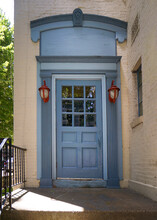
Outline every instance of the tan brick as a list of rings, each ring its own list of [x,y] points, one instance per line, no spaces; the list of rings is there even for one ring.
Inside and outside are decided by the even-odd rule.
[[[129,99],[129,116],[130,114],[129,122],[130,124],[138,118],[137,109],[137,89],[136,74],[132,74],[131,72],[140,56],[142,60],[143,94],[143,123],[135,127],[130,129],[130,178],[131,180],[151,185],[155,187],[157,186],[157,151],[154,146],[157,146],[157,113],[157,103],[156,99],[157,89],[157,76],[156,72],[157,66],[157,52],[156,48],[157,44],[157,1],[152,0],[148,1],[142,0],[137,1],[133,0],[128,1],[128,43],[127,41],[128,49],[128,73],[129,77],[128,81]],[[131,30],[132,24],[138,12],[140,20],[139,18],[140,29],[138,34],[133,44],[131,42]]]

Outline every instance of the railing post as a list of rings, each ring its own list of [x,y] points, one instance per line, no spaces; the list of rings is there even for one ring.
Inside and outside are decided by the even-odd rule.
[[[14,170],[15,166],[15,151],[13,147],[12,146],[13,156],[13,170],[12,174],[13,172],[12,185],[14,185],[15,179],[15,174]]]
[[[17,183],[17,149],[15,147],[15,171],[14,169],[15,175],[15,186]]]
[[[25,185],[26,180],[25,177],[25,169],[26,157],[26,151],[24,151],[24,187]]]
[[[3,149],[4,160],[5,158],[4,163],[4,183],[5,197],[6,200],[6,195],[7,197],[6,193],[7,194],[8,180],[8,172],[7,174],[8,166],[8,148],[6,142]]]
[[[11,189],[12,185],[11,180],[12,176],[11,163],[11,140],[9,137],[9,202],[10,210],[12,205],[11,202]]]

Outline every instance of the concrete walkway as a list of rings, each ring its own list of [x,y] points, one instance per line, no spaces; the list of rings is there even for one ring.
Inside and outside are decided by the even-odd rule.
[[[96,211],[130,211],[140,211],[157,212],[157,203],[145,197],[127,189],[116,189],[94,188],[54,188],[50,189],[36,188],[30,188],[26,189],[19,189],[13,192],[12,207],[15,210],[35,211],[66,212],[73,212]]]

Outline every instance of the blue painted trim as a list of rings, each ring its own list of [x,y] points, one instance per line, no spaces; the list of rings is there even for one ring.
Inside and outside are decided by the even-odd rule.
[[[124,29],[127,29],[127,22],[117,19],[108,17],[107,16],[103,16],[91,14],[84,14],[84,20],[90,21],[94,21],[103,23],[110,24],[115,26],[120,27]]]
[[[98,56],[100,57],[92,56],[36,56],[37,61],[41,63],[68,63],[66,62],[75,63],[117,63],[121,60],[121,56]]]
[[[73,26],[76,27],[81,27],[83,22],[83,13],[81,9],[77,8],[73,11]]]
[[[72,14],[65,14],[63,15],[58,15],[46,17],[38,19],[31,21],[30,22],[30,27],[33,28],[43,25],[56,22],[67,21],[72,21]]]
[[[127,22],[118,19],[107,17],[108,16],[103,16],[91,14],[83,14],[83,20],[92,21],[94,21],[109,24],[119,27],[124,28],[122,29],[127,29]],[[58,22],[63,21],[72,21],[73,19],[73,14],[66,14],[62,15],[58,15],[46,17],[31,21],[30,23],[30,27],[32,28],[36,27],[50,23]]]
[[[112,78],[117,77],[117,72],[115,71],[107,70],[99,71],[101,70],[94,71],[96,70],[91,71],[93,70],[84,71],[70,70],[66,70],[63,72],[59,70],[41,70],[40,72],[40,76],[45,78],[49,78],[52,77],[53,74],[61,74],[59,75],[66,74],[82,74],[82,75],[87,74],[96,75],[103,74],[107,77],[105,78]]]
[[[41,124],[42,134],[41,132],[42,138],[42,172],[41,179],[52,179],[52,122],[52,93],[50,92],[49,95],[49,101],[46,103],[44,103],[42,99],[41,103],[42,101],[41,108],[42,106]],[[50,78],[42,78],[42,85],[44,79],[46,82],[46,84],[50,89],[51,92],[52,88],[52,79]]]
[[[115,33],[115,39],[122,41],[123,39],[123,41],[127,39],[127,33],[126,29],[108,24],[92,21],[84,21],[83,24],[83,28],[87,28],[98,29]],[[31,37],[32,41],[37,42],[41,37],[41,33],[45,31],[60,29],[65,28],[73,28],[73,24],[72,21],[63,21],[61,22],[51,23],[40,26],[39,26],[32,28],[31,29]]]
[[[121,90],[118,98],[115,104],[109,102],[108,97],[107,98],[107,125],[108,149],[108,176],[107,187],[110,188],[120,188],[119,181],[123,179],[123,165],[122,136],[121,114]],[[119,87],[121,89],[120,70],[120,62],[118,62],[117,65],[117,77],[115,78],[107,78],[107,91],[109,87],[110,88],[112,80],[115,80],[115,85]]]
[[[116,33],[116,38],[121,44],[127,37],[127,22],[121,21],[122,20],[107,17],[98,15],[87,14],[83,14],[83,20],[82,27],[86,27],[97,28],[110,31]],[[34,20],[30,22],[31,32],[31,37],[32,41],[37,42],[40,38],[40,32],[60,28],[64,28],[73,27],[73,14],[67,14],[65,15],[60,15],[47,17]]]
[[[48,178],[50,179],[42,178],[40,180],[40,188],[52,188],[52,179]]]
[[[41,143],[42,143],[41,126],[41,99],[39,94],[37,91],[37,179],[40,179],[42,174],[41,173],[42,167],[41,169],[42,162],[42,157],[41,159],[42,152],[41,154],[42,150],[42,146]],[[40,70],[40,64],[41,63],[37,62],[37,87],[38,89],[41,85]]]
[[[116,71],[117,65],[116,67],[116,63],[84,63],[41,63],[41,70],[50,70],[64,72],[65,69],[69,71],[78,71],[82,72],[82,70],[87,72],[88,71],[94,72],[95,71],[99,70],[103,72],[110,70],[111,71]]]
[[[120,188],[119,179],[117,178],[111,178],[107,180],[107,188],[113,188],[111,189],[116,188]]]
[[[99,23],[93,24],[91,21],[90,24],[86,24],[86,26],[80,27],[78,28],[74,27],[70,27],[64,28],[50,27],[53,29],[48,29],[42,32],[40,32],[41,34],[40,42],[41,50],[41,56],[115,56],[116,47],[115,46],[116,41],[115,43],[116,34],[114,31],[106,30],[104,26],[101,27],[101,23]],[[47,28],[47,25],[45,25],[45,28]]]
[[[117,139],[118,141],[117,134],[118,136],[117,129],[117,116],[118,118],[117,111],[117,102],[114,104],[110,102],[109,103],[108,95],[108,91],[107,93],[106,101],[107,109],[107,149],[108,155],[107,153],[108,166],[107,164],[108,170],[108,177],[107,186],[110,187],[119,187],[119,183],[118,164],[118,148]],[[107,92],[111,85],[112,80],[115,80],[115,85],[117,85],[116,78],[107,78],[106,82],[107,84]]]

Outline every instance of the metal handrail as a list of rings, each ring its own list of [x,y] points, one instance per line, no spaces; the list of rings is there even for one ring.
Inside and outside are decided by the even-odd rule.
[[[3,207],[4,206],[7,199],[9,196],[9,205],[11,209],[11,139],[9,138],[3,138],[5,139],[0,139],[1,143],[0,148],[0,211],[2,211]],[[2,193],[2,192],[4,188],[4,199]],[[5,158],[5,161],[2,160],[2,158]],[[8,188],[9,188],[9,192],[7,193]],[[8,164],[8,160],[9,162],[9,167]],[[4,179],[3,176],[3,172],[4,174]],[[9,142],[7,145],[7,141]],[[8,154],[9,151],[9,156]],[[9,149],[8,147],[9,145]]]
[[[8,197],[9,199],[9,205],[11,210],[11,196],[12,186],[19,185],[17,184],[25,183],[25,153],[26,149],[11,144],[11,139],[9,138],[0,138],[0,214],[7,200]],[[4,195],[2,195],[2,191],[4,191]],[[7,194],[7,190],[9,189],[9,191]]]
[[[4,138],[0,145],[0,151],[2,149],[8,139],[9,138]]]
[[[13,147],[24,151],[28,150],[26,148],[22,148],[14,145],[10,145]]]

